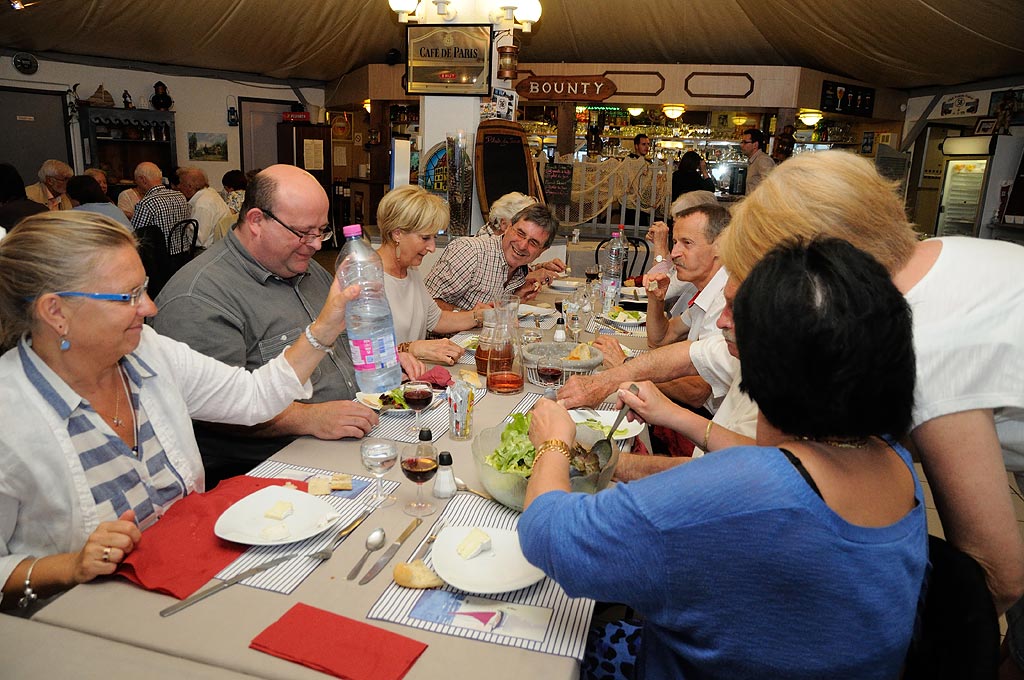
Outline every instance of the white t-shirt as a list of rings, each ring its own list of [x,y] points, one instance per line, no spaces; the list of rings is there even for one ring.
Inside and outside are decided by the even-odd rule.
[[[737,368],[734,380],[720,406],[711,420],[717,425],[741,435],[752,438],[756,437],[758,409],[755,403],[740,388],[741,376],[740,369]],[[706,453],[698,446],[695,446],[692,454],[694,458],[702,456]]]
[[[191,208],[191,217],[198,221],[198,231],[197,244],[202,247],[208,247],[213,244],[215,228],[219,221],[230,214],[228,206],[216,191],[207,186],[195,193],[189,201]]]
[[[727,271],[722,267],[697,297],[692,305],[683,313],[682,320],[690,326],[687,340],[691,340],[690,351],[690,358],[695,370],[711,387],[712,393],[704,405],[711,413],[715,413],[721,405],[725,395],[733,383],[733,379],[739,368],[739,361],[730,354],[721,331],[717,326],[717,322],[725,307],[724,288],[729,276]]]
[[[425,339],[428,331],[432,330],[440,320],[441,310],[428,292],[418,269],[410,268],[405,279],[400,279],[385,273],[384,278],[385,294],[390,305],[396,334],[396,339],[399,343]]]
[[[917,364],[917,382],[914,395],[913,427],[941,416],[976,409],[993,409],[997,431],[1007,469],[1017,473],[1024,472],[1024,247],[1005,242],[962,237],[940,238],[942,249],[936,262],[927,273],[905,296],[913,311],[914,339]]]

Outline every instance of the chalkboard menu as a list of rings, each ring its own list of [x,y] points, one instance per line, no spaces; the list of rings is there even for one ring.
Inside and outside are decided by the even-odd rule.
[[[518,123],[504,120],[485,120],[478,126],[476,141],[476,185],[481,211],[485,216],[489,211],[489,206],[506,193],[517,192],[533,196],[543,202],[536,171],[523,128]]]
[[[824,80],[822,86],[820,105],[820,110],[824,112],[832,112],[857,116],[872,117],[875,94],[874,88],[846,84],[834,81]]]
[[[549,163],[544,166],[543,175],[543,187],[546,200],[550,204],[564,205],[571,203],[571,195],[573,172],[573,164]]]

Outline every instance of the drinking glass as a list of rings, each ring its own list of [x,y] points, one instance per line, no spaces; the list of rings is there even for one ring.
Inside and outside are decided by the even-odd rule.
[[[554,353],[546,353],[539,358],[537,362],[537,370],[539,381],[544,387],[553,387],[562,385],[563,371],[563,366],[562,359]]]
[[[590,283],[596,281],[600,278],[600,269],[599,265],[595,264],[587,267],[585,271],[585,278],[587,283]]]
[[[421,412],[431,404],[433,400],[433,392],[430,384],[422,381],[411,381],[403,384],[403,396],[407,404],[415,413],[415,423],[411,431],[415,433],[419,432],[421,428]]]
[[[434,504],[423,500],[422,491],[422,485],[434,477],[438,469],[436,448],[427,441],[405,447],[401,464],[403,474],[410,480],[417,484],[417,495],[416,500],[407,504],[404,509],[405,513],[418,517],[426,516],[432,514],[437,510]]]
[[[571,312],[568,317],[567,328],[572,334],[574,343],[579,344],[579,335],[583,328],[582,315],[578,312]]]
[[[385,507],[394,504],[397,499],[393,496],[384,494],[382,478],[395,464],[398,456],[397,448],[394,442],[381,439],[366,439],[361,442],[360,451],[363,466],[376,478],[376,486],[374,494],[367,501],[370,507]]]

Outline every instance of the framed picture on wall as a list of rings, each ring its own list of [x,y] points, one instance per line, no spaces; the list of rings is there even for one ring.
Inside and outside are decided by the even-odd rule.
[[[412,95],[464,95],[489,96],[491,81],[491,26],[470,24],[450,25],[411,25],[407,25],[407,52],[406,93]]]
[[[977,135],[989,135],[994,132],[997,120],[996,118],[981,118],[977,122],[974,134]]]
[[[875,131],[868,131],[863,133],[860,150],[860,154],[872,156],[874,155],[875,140]]]

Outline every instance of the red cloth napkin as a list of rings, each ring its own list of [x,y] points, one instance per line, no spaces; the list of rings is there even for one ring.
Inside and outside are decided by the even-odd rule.
[[[214,525],[222,513],[237,501],[267,486],[282,485],[289,481],[301,490],[305,490],[306,483],[293,480],[239,476],[222,481],[211,492],[191,494],[173,504],[162,518],[145,532],[138,546],[121,564],[115,573],[147,589],[184,599],[207,583],[222,569],[246,550],[247,546],[219,539],[214,533]]]
[[[452,385],[454,381],[452,379],[449,370],[442,366],[435,366],[416,379],[429,382],[435,387],[443,388]]]
[[[298,602],[277,621],[260,633],[250,644],[252,648],[346,680],[398,680],[404,676],[427,647],[426,644],[389,631]]]

